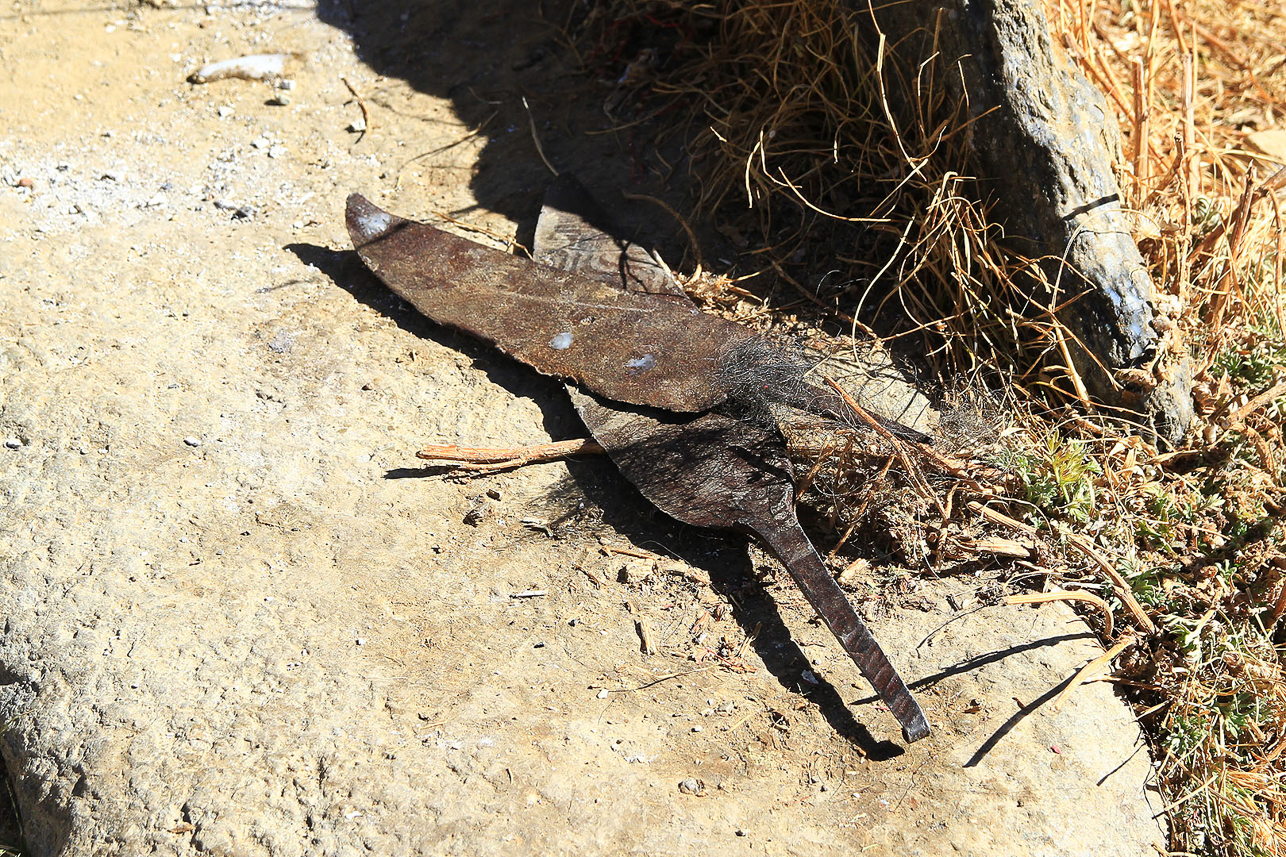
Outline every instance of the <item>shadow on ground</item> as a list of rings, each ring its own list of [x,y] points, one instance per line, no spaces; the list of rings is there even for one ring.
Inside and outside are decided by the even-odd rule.
[[[611,207],[620,202],[622,190],[675,202],[684,196],[688,183],[679,134],[662,134],[658,123],[637,122],[633,108],[605,75],[618,73],[639,48],[630,44],[628,27],[609,26],[602,56],[580,57],[566,33],[579,32],[594,7],[560,0],[534,4],[509,0],[383,0],[362,4],[325,0],[316,7],[320,19],[351,34],[360,59],[382,75],[401,78],[423,93],[450,100],[459,119],[487,141],[473,169],[470,187],[480,207],[503,214],[521,225],[519,234],[530,233],[551,171],[573,171]],[[658,209],[639,213],[651,217],[651,231],[672,238],[680,234],[678,224]],[[621,217],[627,227],[638,228],[640,220]],[[416,152],[417,156],[431,163],[434,152]],[[665,247],[670,262],[678,258]],[[468,210],[451,213],[467,217]]]

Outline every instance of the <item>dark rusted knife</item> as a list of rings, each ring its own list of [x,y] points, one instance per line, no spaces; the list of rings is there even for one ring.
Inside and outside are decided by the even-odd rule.
[[[579,382],[593,394],[568,386],[579,414],[625,476],[660,510],[692,525],[734,529],[760,537],[781,560],[813,606],[898,719],[908,742],[927,736],[930,727],[914,698],[824,565],[795,517],[793,476],[784,443],[776,427],[706,411],[731,399],[773,401],[832,415],[844,413],[842,400],[801,380],[805,366],[748,329],[697,310],[649,253],[619,244],[600,227],[592,200],[571,179],[561,178],[553,186],[537,230],[536,255],[573,270],[566,271],[514,257],[382,211],[357,194],[349,197],[347,219],[353,242],[365,262],[382,280],[429,318],[469,332],[543,372]]]
[[[701,311],[683,296],[628,291],[602,280],[527,260],[385,212],[356,193],[348,198],[346,222],[356,250],[375,274],[427,317],[474,335],[543,373],[570,380],[613,401],[690,413],[700,413],[731,400],[752,411],[771,401],[849,422],[850,408],[835,392],[804,382],[808,361],[782,350],[749,328]],[[926,442],[928,437],[896,422],[880,418],[885,427],[906,438]]]
[[[758,537],[777,555],[805,596],[901,724],[904,738],[910,743],[926,736],[930,730],[925,716],[894,667],[833,578],[795,516],[793,471],[781,432],[758,421],[735,420],[715,412],[693,417],[611,403],[569,385],[567,389],[583,421],[617,466],[648,500],[672,517],[695,526],[732,529]],[[667,268],[643,248],[611,236],[610,225],[593,199],[573,177],[563,174],[551,185],[535,231],[534,258],[602,280],[624,290],[688,299]]]

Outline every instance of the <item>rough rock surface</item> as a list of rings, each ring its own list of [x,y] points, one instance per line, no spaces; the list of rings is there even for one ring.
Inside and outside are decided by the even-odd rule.
[[[1133,236],[1135,216],[1123,208],[1113,165],[1120,147],[1118,127],[1108,112],[1106,98],[1072,67],[1052,38],[1039,0],[915,0],[884,6],[878,18],[898,59],[909,72],[939,53],[952,70],[942,76],[954,91],[949,102],[969,105],[956,119],[960,128],[968,124],[971,150],[977,159],[982,193],[995,200],[1009,246],[1024,257],[1041,260],[1047,281],[1058,284],[1058,293],[1042,296],[1075,335],[1067,351],[1090,394],[1109,407],[1139,415],[1142,430],[1164,443],[1178,443],[1192,422],[1191,369],[1186,351],[1154,323],[1158,298]],[[902,79],[919,81],[912,72]],[[919,94],[906,94],[913,104]]]
[[[515,234],[507,214],[538,205],[540,165],[529,153],[509,178],[474,173],[509,131],[475,134],[455,111],[474,96],[515,108],[515,59],[557,42],[528,7],[454,12],[444,3],[428,62],[459,62],[455,96],[382,77],[353,54],[375,55],[366,32],[325,9],[157,7],[54,9],[22,1],[0,30],[0,432],[0,746],[31,854],[340,855],[619,853],[837,854],[1144,855],[1160,836],[1144,786],[1151,766],[1129,714],[1103,682],[1082,687],[1057,714],[1048,700],[1098,648],[1079,619],[1054,606],[953,613],[945,595],[969,599],[971,580],[914,583],[900,598],[868,602],[873,627],[923,700],[936,732],[899,755],[896,726],[783,576],[755,576],[742,543],[707,538],[652,514],[605,462],[545,465],[462,483],[422,475],[411,454],[422,439],[496,446],[578,435],[576,420],[552,383],[425,322],[388,295],[346,251],[341,206],[348,190],[384,191],[398,211],[447,211],[503,236]],[[183,78],[203,61],[271,50],[292,52],[290,106],[271,105],[268,84],[232,80],[192,87]],[[570,62],[548,49],[536,66],[550,111]],[[365,138],[344,128],[362,116],[344,80],[363,96],[372,118]],[[623,144],[599,136],[585,153],[623,157]],[[650,628],[659,651],[641,654],[637,628]],[[546,148],[574,144],[551,129]]]

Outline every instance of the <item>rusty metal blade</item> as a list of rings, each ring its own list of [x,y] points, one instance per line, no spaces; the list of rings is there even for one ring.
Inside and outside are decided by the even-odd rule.
[[[584,422],[621,471],[654,505],[674,518],[696,526],[736,529],[760,537],[779,558],[803,593],[899,721],[908,743],[928,735],[928,721],[892,664],[829,573],[795,516],[793,472],[783,439],[775,428],[718,414],[676,415],[615,404],[568,386],[568,391]],[[534,247],[536,258],[567,270],[575,270],[627,291],[685,296],[665,266],[643,248],[610,235],[606,216],[576,179],[565,173],[549,187],[537,226]]]
[[[905,683],[831,575],[800,525],[794,510],[793,472],[782,439],[777,431],[712,413],[694,417],[610,406],[585,393],[571,390],[573,402],[591,432],[626,478],[653,504],[674,518],[696,526],[733,529],[757,536],[777,555],[807,599],[898,720],[906,742],[918,741],[929,733],[929,723]]]
[[[583,185],[571,173],[563,173],[554,179],[547,190],[535,231],[532,254],[537,261],[567,271],[571,271],[602,279],[618,288],[631,292],[668,295],[691,303],[665,264],[655,255],[639,244],[616,236],[617,229]]]
[[[362,260],[388,285],[430,319],[462,329],[541,371],[578,382],[604,399],[570,386],[568,390],[584,421],[624,474],[654,504],[677,519],[699,526],[737,529],[760,537],[776,552],[811,603],[899,719],[908,742],[924,736],[929,728],[915,700],[830,575],[795,518],[793,473],[777,427],[705,411],[731,396],[764,397],[803,408],[830,410],[828,401],[812,393],[792,359],[749,330],[696,309],[654,256],[610,237],[590,221],[601,216],[586,192],[570,178],[555,183],[537,229],[537,254],[583,274],[524,260],[390,214],[355,193],[348,200],[347,225]]]
[[[909,744],[929,735],[930,727],[920,706],[864,622],[851,605],[812,544],[796,522],[792,527],[776,520],[756,531],[781,560],[811,604],[902,726],[903,737]]]
[[[730,350],[761,339],[752,330],[696,309],[685,299],[627,292],[599,280],[532,262],[387,213],[356,193],[348,198],[347,225],[354,244],[366,265],[390,287],[430,319],[468,332],[541,372],[577,382],[613,400],[683,412],[701,412],[727,399],[720,368]]]

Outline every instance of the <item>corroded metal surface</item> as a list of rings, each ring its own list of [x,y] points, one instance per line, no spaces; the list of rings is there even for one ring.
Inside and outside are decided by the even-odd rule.
[[[568,386],[568,392],[584,422],[621,471],[649,501],[674,518],[696,526],[732,529],[760,538],[777,555],[808,600],[902,725],[904,739],[911,743],[929,735],[928,721],[890,660],[846,598],[799,523],[795,513],[793,473],[783,438],[775,426],[709,413],[695,417],[622,406]],[[608,235],[609,225],[589,194],[570,176],[561,176],[551,185],[536,228],[535,258],[600,279],[613,287],[641,293],[667,294],[688,300],[665,266],[641,247]]]
[[[721,381],[721,368],[728,350],[760,338],[752,330],[700,311],[684,299],[629,293],[596,280],[542,265],[474,243],[435,228],[393,216],[355,193],[348,201],[347,222],[353,242],[366,264],[391,288],[429,318],[470,333],[544,373],[581,383],[613,400],[683,412],[701,412],[727,399],[728,389]]]
[[[930,727],[920,707],[887,656],[846,597],[803,530],[795,514],[793,473],[783,440],[777,431],[712,413],[694,417],[620,409],[582,392],[573,392],[573,402],[596,440],[607,450],[614,463],[651,503],[676,519],[697,526],[731,529],[759,537],[776,554],[810,603],[901,724],[905,741],[913,742],[929,735]]]
[[[731,398],[742,404],[763,400],[838,415],[846,411],[842,399],[802,381],[806,366],[747,329],[697,310],[653,255],[607,235],[593,201],[572,178],[555,181],[537,229],[536,257],[557,262],[564,270],[495,251],[422,224],[389,215],[356,193],[348,199],[347,222],[355,247],[371,270],[427,317],[476,335],[539,370],[585,386],[567,388],[582,419],[622,472],[657,507],[678,520],[698,526],[731,529],[760,537],[778,556],[809,601],[900,722],[908,743],[929,735],[928,722],[900,676],[830,574],[794,515],[794,479],[781,431],[767,421],[702,412]]]

